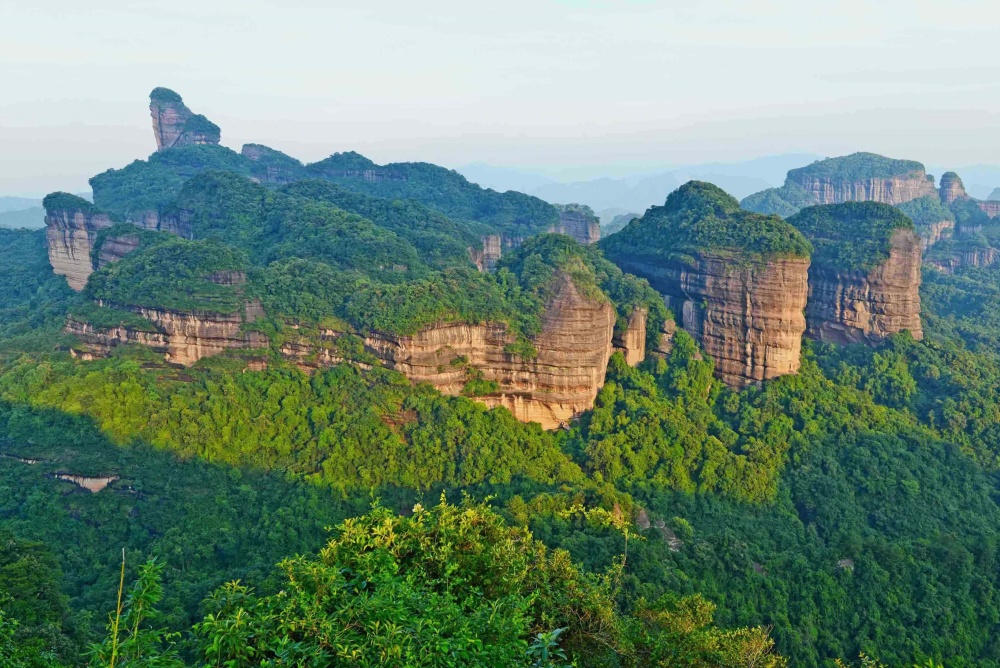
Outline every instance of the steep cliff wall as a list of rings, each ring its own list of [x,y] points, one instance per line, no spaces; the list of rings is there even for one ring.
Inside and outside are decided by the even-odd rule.
[[[94,208],[88,201],[63,193],[56,193],[45,198],[46,215],[45,219],[48,254],[54,273],[65,276],[71,288],[78,291],[83,289],[93,269],[91,255],[98,232],[114,225],[109,215]]]
[[[601,233],[599,219],[593,211],[587,206],[575,204],[557,206],[559,213],[559,222],[549,230],[554,233],[565,234],[572,237],[581,244],[592,244],[600,240]]]
[[[933,183],[927,179],[922,171],[911,175],[887,178],[865,178],[854,181],[847,181],[829,177],[804,177],[796,183],[821,204],[832,204],[853,201],[874,201],[894,205],[936,193]]]
[[[612,347],[615,313],[608,302],[590,300],[577,289],[568,276],[562,273],[543,316],[541,332],[531,340],[538,353],[532,359],[506,351],[517,340],[504,323],[477,324],[451,323],[428,328],[410,337],[374,332],[364,338],[365,350],[379,359],[386,367],[403,373],[414,383],[427,382],[443,393],[454,395],[463,393],[471,370],[482,374],[484,380],[497,383],[498,391],[474,399],[491,407],[504,405],[520,420],[538,422],[545,428],[556,427],[591,407],[604,378]],[[129,310],[147,320],[151,326],[141,330],[131,326],[101,327],[70,317],[65,329],[80,341],[74,352],[84,358],[106,357],[115,346],[125,343],[141,343],[164,355],[169,362],[189,366],[201,359],[230,349],[267,347],[269,341],[260,333],[244,331],[243,325],[264,315],[258,303],[250,303],[244,312],[230,314],[182,313],[161,309],[135,308]],[[335,344],[344,332],[323,329],[318,338],[291,340],[282,345],[281,353],[305,369],[317,369],[344,361]]]
[[[990,199],[992,200],[982,201],[977,203],[981,210],[983,210],[990,218],[994,218],[1000,216],[1000,201]]]
[[[921,241],[912,230],[898,230],[893,234],[888,260],[870,270],[847,270],[823,264],[815,259],[809,271],[809,299],[806,307],[807,335],[818,340],[843,344],[880,341],[892,334],[907,330],[919,341],[923,335],[920,317]]]
[[[960,177],[954,172],[947,172],[941,176],[939,192],[941,201],[947,205],[957,200],[968,198],[964,185]]]
[[[622,352],[628,365],[635,366],[645,358],[648,314],[646,308],[637,308],[632,312],[625,330],[616,334],[613,339],[613,346],[615,351]]]
[[[76,337],[80,344],[72,351],[78,356],[88,359],[108,356],[114,347],[127,343],[142,344],[163,355],[168,362],[188,366],[205,357],[213,356],[230,349],[266,347],[268,340],[259,333],[242,331],[244,324],[262,317],[263,311],[258,302],[250,302],[243,311],[229,314],[201,313],[187,313],[162,309],[138,307],[126,309],[148,321],[150,326],[141,330],[130,326],[100,327],[73,317],[68,318],[65,331]]]
[[[200,144],[219,144],[221,134],[219,127],[212,123],[204,116],[195,114],[184,104],[181,96],[167,88],[155,88],[150,95],[150,109],[153,131],[158,150]]]
[[[952,274],[958,269],[964,267],[984,267],[993,265],[1000,260],[1000,250],[990,247],[980,247],[976,248],[969,248],[941,249],[928,256],[926,263],[947,274]]]
[[[921,250],[926,251],[932,246],[945,239],[950,238],[954,230],[955,222],[948,220],[943,220],[929,225],[922,229],[919,235],[920,239]]]
[[[618,262],[624,270],[645,278],[666,297],[681,326],[690,333],[716,362],[716,373],[727,385],[736,388],[797,371],[800,365],[801,338],[807,326],[803,314],[808,292],[808,259],[794,258],[755,262],[739,261],[724,253],[701,252],[689,263],[676,262],[659,264],[625,259]]]

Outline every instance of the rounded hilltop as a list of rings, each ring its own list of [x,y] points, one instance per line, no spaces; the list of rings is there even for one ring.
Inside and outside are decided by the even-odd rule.
[[[896,207],[876,202],[845,202],[845,203],[807,207],[787,220],[799,231],[813,244],[812,263],[848,269],[869,269],[888,260],[894,235],[900,230],[914,231],[914,222]]]
[[[736,254],[745,258],[786,257],[808,257],[812,249],[810,243],[800,232],[776,215],[758,214],[741,209],[736,199],[714,184],[691,180],[669,195],[663,206],[650,208],[642,217],[634,220],[622,230],[602,240],[601,247],[610,257],[637,256],[655,259],[682,259],[695,253],[706,251]]]
[[[155,102],[169,104],[183,104],[183,99],[179,94],[169,88],[161,87],[156,87],[151,91],[149,95],[151,102]]]
[[[857,152],[849,155],[824,159],[803,167],[789,170],[788,179],[794,182],[800,182],[808,178],[826,178],[842,180],[856,180],[874,178],[889,178],[914,174],[926,176],[924,165],[917,161],[891,158],[870,152]]]

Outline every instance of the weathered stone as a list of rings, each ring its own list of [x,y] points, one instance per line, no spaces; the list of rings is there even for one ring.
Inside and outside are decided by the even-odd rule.
[[[661,264],[625,259],[618,261],[624,270],[645,278],[666,297],[668,304],[678,316],[679,324],[699,342],[707,354],[715,360],[716,374],[728,385],[735,388],[798,371],[800,364],[801,338],[806,326],[803,313],[808,293],[808,258],[778,258],[768,261],[740,260],[724,253],[699,252],[691,263],[671,262]]]
[[[912,174],[887,178],[866,178],[855,181],[813,177],[804,177],[796,183],[821,204],[832,204],[853,201],[874,201],[894,205],[929,195],[937,194],[934,183],[927,179],[925,171],[921,170]]]
[[[158,150],[201,144],[218,144],[220,140],[220,129],[203,116],[195,114],[185,105],[179,95],[168,89],[156,88],[150,93],[150,108],[153,130]]]
[[[557,206],[559,213],[559,222],[551,228],[550,232],[569,235],[582,244],[592,244],[600,240],[600,220],[588,206],[575,204]]]
[[[968,198],[964,185],[960,177],[954,172],[947,172],[941,176],[939,192],[941,200],[946,206],[957,200]]]
[[[899,228],[892,234],[888,260],[868,271],[843,269],[824,265],[814,260],[809,270],[809,299],[806,307],[807,335],[818,340],[837,343],[878,342],[893,334],[907,330],[918,340],[923,336],[920,314],[921,241],[913,231]]]
[[[932,246],[940,241],[951,237],[954,230],[955,225],[954,221],[948,220],[943,220],[938,222],[929,224],[919,235],[920,239],[921,250],[926,251]]]
[[[115,225],[106,213],[96,213],[86,209],[47,209],[45,218],[47,246],[50,263],[55,274],[65,276],[70,287],[78,292],[84,288],[90,275],[94,271],[91,254],[98,232]]]
[[[622,352],[627,364],[634,367],[645,358],[645,351],[648,311],[644,308],[636,308],[631,315],[626,329],[614,336],[613,345],[615,351]]]

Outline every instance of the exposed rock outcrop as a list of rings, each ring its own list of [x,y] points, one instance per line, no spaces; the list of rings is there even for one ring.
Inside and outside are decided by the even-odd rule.
[[[56,473],[51,476],[62,481],[70,482],[92,493],[98,493],[104,489],[113,482],[119,480],[119,476],[114,475],[110,476],[87,476],[65,473]]]
[[[622,352],[627,364],[634,367],[641,362],[645,357],[648,311],[644,308],[637,308],[632,312],[626,329],[616,334],[613,339],[613,346],[615,351]]]
[[[954,230],[955,222],[950,220],[944,220],[934,223],[932,223],[919,233],[921,250],[926,251],[932,246],[945,239],[950,238]]]
[[[1000,258],[1000,250],[990,247],[982,247],[957,250],[950,252],[944,252],[936,253],[925,261],[940,271],[947,274],[952,274],[958,269],[964,267],[984,267],[994,265]]]
[[[976,204],[991,218],[995,218],[1000,216],[1000,201],[991,199],[987,201],[981,201]]]
[[[112,227],[114,223],[109,215],[81,198],[65,193],[53,193],[45,198],[44,203],[46,214],[45,220],[48,255],[54,273],[65,276],[70,287],[78,291],[84,288],[93,269],[91,253],[100,230]]]
[[[201,359],[232,349],[247,348],[261,348],[269,345],[265,336],[253,331],[244,331],[244,325],[263,316],[263,310],[258,302],[249,302],[243,311],[229,314],[198,312],[181,312],[165,309],[138,307],[126,309],[148,321],[151,326],[141,329],[126,325],[111,327],[100,327],[70,316],[64,331],[75,336],[80,343],[71,352],[85,360],[108,356],[114,347],[128,343],[142,344],[163,355],[168,362],[189,366]]]
[[[922,170],[913,174],[888,178],[870,177],[857,180],[841,180],[831,177],[805,177],[797,184],[807,192],[821,204],[831,204],[852,201],[873,201],[894,205],[936,193],[934,185]]]
[[[665,295],[668,305],[678,316],[679,324],[693,336],[716,362],[716,374],[728,385],[735,388],[798,371],[800,364],[801,337],[807,326],[803,314],[808,292],[808,258],[778,258],[765,262],[736,261],[729,254],[701,252],[688,264],[677,262],[659,264],[625,259],[618,262],[624,270],[646,278],[653,287]]]
[[[380,359],[385,366],[403,373],[413,382],[427,382],[443,393],[457,396],[465,388],[470,368],[482,373],[484,380],[497,383],[498,391],[474,399],[490,407],[501,406],[508,408],[520,421],[537,422],[547,429],[556,427],[591,407],[604,378],[612,348],[615,313],[610,303],[590,301],[582,294],[564,273],[542,318],[542,330],[532,341],[537,351],[537,357],[528,358],[509,352],[508,348],[517,338],[501,323],[479,324],[451,323],[428,328],[412,336],[398,336],[375,332],[364,338],[365,349]],[[322,368],[342,361],[335,344],[342,332],[327,330],[321,333],[322,345],[307,341],[289,342],[282,347],[282,353],[307,368]]]
[[[954,172],[947,172],[941,176],[939,193],[942,202],[946,205],[950,204],[956,200],[968,198],[964,185],[960,177]]]
[[[600,240],[601,235],[599,218],[588,206],[576,204],[558,205],[559,217],[559,222],[550,229],[551,232],[569,235],[581,244],[592,244]]]
[[[498,391],[473,398],[491,407],[504,405],[520,420],[538,422],[545,428],[554,428],[591,407],[604,378],[612,348],[615,314],[610,302],[592,300],[581,294],[567,274],[561,274],[543,316],[541,332],[531,340],[538,354],[528,358],[508,351],[517,339],[504,323],[469,324],[451,323],[427,328],[410,337],[374,332],[364,337],[364,350],[378,358],[386,367],[404,373],[413,383],[426,382],[445,394],[458,395],[465,389],[470,368],[482,374],[484,380],[497,383]],[[179,313],[164,309],[136,308],[128,309],[149,322],[151,327],[140,329],[133,326],[101,327],[70,317],[65,330],[80,341],[73,353],[86,359],[108,356],[114,347],[125,343],[141,343],[164,355],[172,363],[190,366],[200,359],[233,349],[260,348],[269,345],[266,337],[243,326],[264,315],[258,303],[250,303],[242,314]],[[345,361],[336,343],[345,333],[325,329],[315,338],[287,341],[280,352],[306,369],[318,369]]]
[[[98,269],[123,258],[130,253],[138,250],[141,245],[140,235],[138,233],[109,236],[104,239],[100,246],[97,259]]]
[[[840,269],[822,264],[815,258],[809,273],[809,298],[806,309],[807,333],[813,339],[841,344],[880,341],[892,334],[907,330],[918,340],[923,336],[920,314],[921,241],[912,230],[899,230],[892,235],[889,260],[869,271]]]
[[[480,271],[492,271],[502,256],[502,240],[500,235],[487,235],[482,237],[482,249],[469,249],[470,255],[474,263]]]
[[[906,329],[917,339],[923,338],[920,316],[921,241],[915,232],[912,220],[897,208],[876,202],[849,202],[840,204],[807,208],[789,219],[814,245],[809,277],[809,299],[806,307],[807,335],[818,340],[843,344],[864,342],[875,343]]]
[[[184,104],[180,95],[166,88],[155,88],[150,95],[150,110],[154,135],[158,150],[201,144],[218,144],[221,136],[220,128],[202,115],[195,114]]]

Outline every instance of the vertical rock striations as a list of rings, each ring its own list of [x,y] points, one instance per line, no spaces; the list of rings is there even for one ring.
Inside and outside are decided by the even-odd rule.
[[[47,245],[49,259],[54,273],[65,276],[71,288],[78,291],[83,289],[93,269],[92,251],[99,231],[114,226],[111,217],[84,199],[65,193],[52,193],[44,199]]]
[[[917,339],[923,338],[920,316],[921,243],[913,228],[913,222],[897,209],[884,204],[851,202],[843,204],[809,207],[789,219],[813,244],[812,264],[809,270],[809,297],[806,309],[807,335],[818,340],[837,343],[876,343],[893,334],[907,330]]]
[[[150,109],[153,131],[157,146],[157,150],[201,144],[218,144],[221,136],[220,128],[202,115],[195,114],[184,104],[180,95],[166,88],[155,88],[150,94]]]
[[[969,199],[961,179],[955,172],[947,172],[941,176],[939,192],[942,203],[949,205],[953,202],[960,199]]]
[[[599,219],[589,206],[576,204],[569,204],[565,205],[557,205],[559,216],[559,222],[550,229],[551,232],[569,235],[581,244],[592,244],[597,242],[601,236]]]
[[[801,337],[805,329],[804,309],[808,291],[809,243],[793,228],[776,216],[766,216],[741,210],[736,200],[711,184],[689,182],[669,196],[664,207],[652,207],[641,219],[601,241],[602,250],[624,270],[642,277],[663,294],[682,327],[689,331],[716,363],[716,374],[731,387],[738,388],[799,370]]]
[[[802,188],[820,204],[832,204],[853,201],[873,201],[894,205],[936,193],[933,181],[926,173],[924,166],[920,162],[892,159],[870,153],[857,153],[847,156],[820,161],[806,167],[790,170],[787,179]]]

